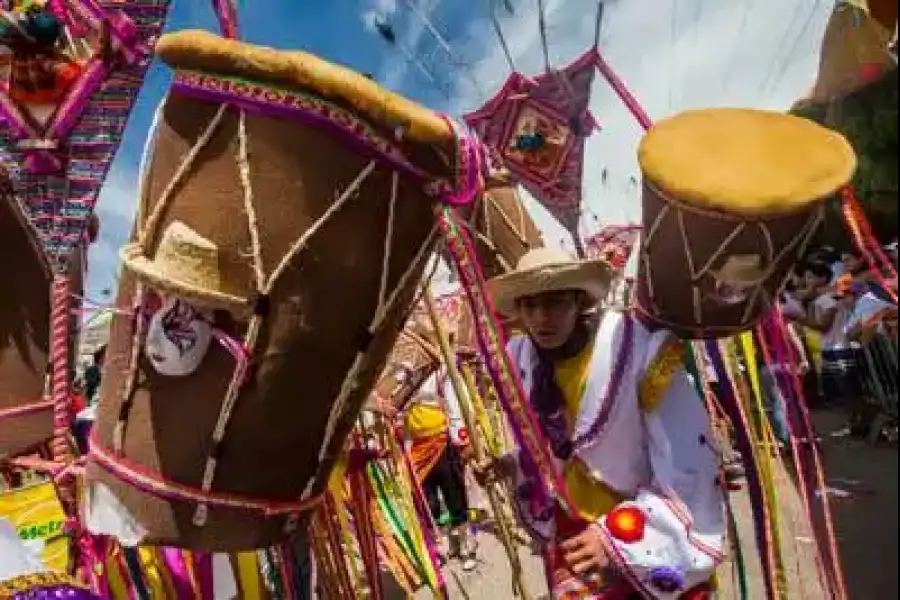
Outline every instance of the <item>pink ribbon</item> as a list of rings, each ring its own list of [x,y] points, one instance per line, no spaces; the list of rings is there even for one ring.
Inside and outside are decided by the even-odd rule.
[[[456,154],[458,177],[452,184],[444,181],[438,183],[433,191],[439,196],[442,203],[456,207],[470,204],[484,187],[484,170],[486,165],[484,148],[480,141],[466,128],[459,125],[452,119],[446,116],[441,116],[453,131],[458,145]]]
[[[77,37],[83,37],[89,34],[89,30],[81,20],[75,18],[72,12],[72,9],[69,4],[60,0],[48,0],[45,6],[50,12],[60,20],[72,36]]]
[[[213,8],[215,14],[219,22],[220,28],[224,37],[230,39],[236,39],[238,36],[237,9],[234,0],[212,0]]]
[[[214,589],[213,564],[212,554],[205,552],[195,554],[195,572],[199,588],[198,595],[201,600],[215,600]]]
[[[163,547],[161,551],[162,562],[167,572],[170,576],[177,598],[196,598],[193,588],[191,575],[185,562],[184,551],[178,548],[168,547]]]

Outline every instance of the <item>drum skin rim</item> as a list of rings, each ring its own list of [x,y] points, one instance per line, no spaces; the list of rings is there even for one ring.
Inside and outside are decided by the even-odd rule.
[[[156,45],[156,52],[165,63],[175,69],[194,69],[285,85],[296,90],[309,90],[326,99],[341,99],[373,121],[389,128],[403,125],[405,136],[411,141],[428,144],[433,143],[452,148],[455,140],[455,132],[438,114],[402,96],[389,91],[368,78],[348,68],[301,51],[283,51],[229,39],[201,30],[184,30],[162,35]]]
[[[715,108],[685,111],[655,124],[640,143],[637,155],[644,179],[652,181],[682,202],[703,209],[719,210],[747,218],[785,215],[800,211],[835,194],[850,182],[857,167],[856,153],[848,140],[842,135],[801,117],[772,111],[748,109]]]
[[[797,216],[817,210],[823,204],[835,194],[829,194],[825,196],[811,200],[806,204],[793,206],[789,209],[758,214],[726,211],[720,208],[695,205],[675,197],[661,188],[658,183],[650,179],[645,175],[643,179],[643,184],[646,190],[657,196],[661,202],[682,210],[709,218],[728,221],[754,222],[766,221],[789,216]]]

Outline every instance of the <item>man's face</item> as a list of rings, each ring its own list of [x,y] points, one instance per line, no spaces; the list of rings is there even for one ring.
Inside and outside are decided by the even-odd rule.
[[[573,332],[582,308],[579,304],[579,294],[574,291],[554,291],[518,299],[519,316],[524,326],[534,341],[541,347],[545,349],[553,349],[564,345]]]
[[[862,261],[854,255],[849,253],[845,253],[841,255],[841,261],[846,273],[852,273],[858,269],[862,265]]]
[[[824,278],[811,271],[806,271],[804,275],[805,280],[807,288],[813,290],[817,288],[821,287],[827,284],[827,280]]]

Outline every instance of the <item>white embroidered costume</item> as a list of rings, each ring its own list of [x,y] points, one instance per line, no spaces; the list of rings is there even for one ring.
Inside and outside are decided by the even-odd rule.
[[[605,514],[599,522],[611,560],[634,587],[646,596],[667,600],[677,598],[685,591],[708,582],[722,559],[725,540],[724,507],[708,414],[684,370],[682,361],[668,372],[661,384],[656,382],[658,394],[652,401],[641,397],[651,369],[665,344],[673,344],[670,350],[681,347],[667,331],[652,332],[625,314],[609,311],[603,316],[589,360],[587,379],[570,439],[577,440],[572,459],[581,461],[592,478],[627,499],[615,508],[636,507],[644,519],[643,536],[634,541],[621,540]],[[511,339],[507,350],[520,371],[526,396],[530,395],[532,371],[538,357],[530,339],[523,336]],[[537,533],[550,539],[554,530],[553,511],[537,511],[542,518],[520,501],[520,510],[532,512],[523,516]],[[669,582],[673,573],[678,583],[673,590]],[[524,483],[524,473],[518,469],[517,482]]]

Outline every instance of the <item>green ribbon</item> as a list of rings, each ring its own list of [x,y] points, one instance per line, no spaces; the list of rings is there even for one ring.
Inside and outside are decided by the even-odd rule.
[[[402,490],[395,479],[387,480],[382,472],[383,467],[379,465],[370,463],[368,467],[368,473],[374,488],[377,501],[388,524],[405,555],[413,564],[423,579],[431,584],[431,579],[420,554],[416,549],[416,545],[408,527],[404,526],[402,518],[398,514],[398,509],[390,499],[395,498],[396,502],[405,497]],[[391,487],[389,495],[387,487]]]

